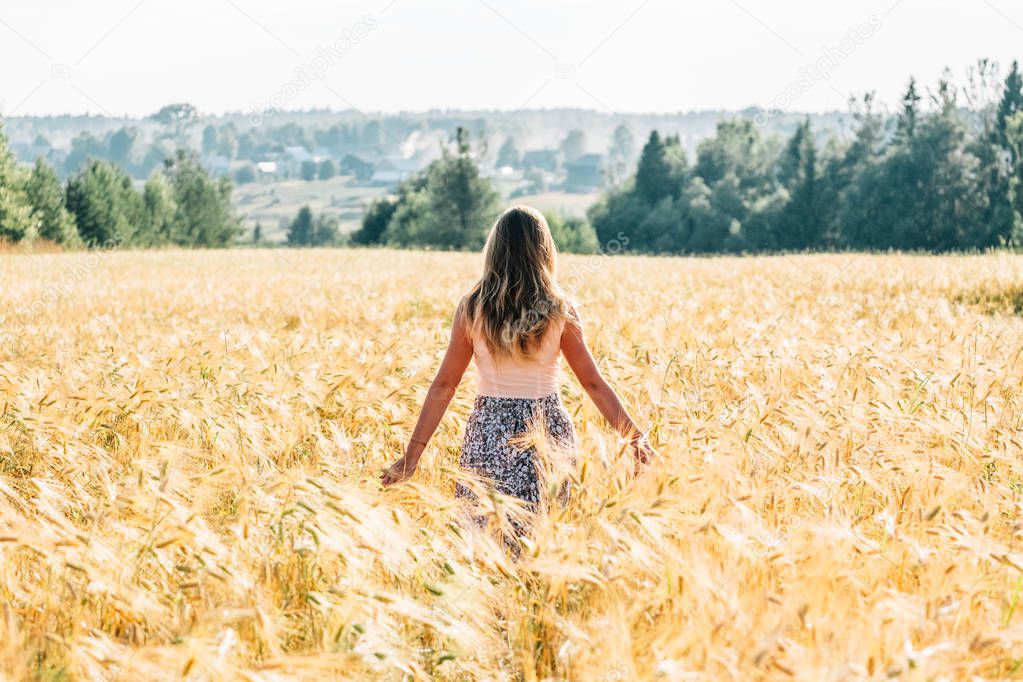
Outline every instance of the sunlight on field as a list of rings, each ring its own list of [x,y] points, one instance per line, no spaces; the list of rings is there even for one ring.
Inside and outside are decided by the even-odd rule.
[[[663,460],[632,482],[626,457],[571,379],[564,394],[581,439],[579,482],[569,505],[538,521],[531,546],[513,563],[493,539],[461,529],[451,489],[461,430],[475,391],[468,375],[413,484],[381,493],[374,477],[402,448],[444,346],[452,307],[476,274],[477,255],[378,251],[255,251],[0,255],[0,393],[0,668],[9,679],[424,679],[457,680],[795,679],[1012,677],[1023,662],[1023,551],[1020,547],[1022,324],[1012,311],[1023,282],[1023,259],[1016,257],[805,256],[739,259],[565,258],[561,276],[578,299],[598,361],[657,444]]]

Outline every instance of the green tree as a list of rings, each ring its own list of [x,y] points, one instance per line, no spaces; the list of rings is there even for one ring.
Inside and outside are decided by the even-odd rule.
[[[1013,81],[1018,81],[1019,75],[1015,67],[1004,83],[996,81],[997,71],[994,63],[982,58],[969,72],[969,86],[963,90],[968,97],[970,107],[974,112],[978,130],[967,143],[967,148],[978,160],[980,168],[976,181],[986,200],[982,208],[980,222],[986,228],[975,236],[975,243],[1007,243],[1011,237],[1014,223],[1014,212],[1010,189],[1011,167],[1011,152],[1006,143],[1003,113],[1011,109]],[[1001,102],[994,101],[996,89]]]
[[[612,186],[616,186],[623,182],[627,175],[627,169],[634,162],[636,139],[630,127],[624,124],[619,124],[613,132],[611,144],[609,148],[606,172],[609,182]]]
[[[673,174],[673,168],[671,160],[668,156],[668,147],[661,139],[659,133],[654,130],[643,148],[636,173],[635,190],[640,197],[652,205],[656,204],[666,197],[676,196],[681,188]]]
[[[188,131],[198,120],[198,110],[192,105],[187,102],[183,102],[175,104],[168,104],[148,118],[165,126],[174,144],[183,146],[188,144]]]
[[[1005,82],[1002,98],[997,108],[996,121],[997,138],[1000,148],[1007,151],[1008,161],[1005,180],[998,189],[1005,189],[994,198],[996,207],[1003,196],[1007,207],[1003,210],[1008,214],[999,224],[1008,224],[1009,237],[1019,246],[1020,225],[1023,224],[1023,194],[1020,190],[1020,184],[1023,180],[1023,156],[1012,135],[1011,125],[1014,120],[1018,120],[1018,114],[1023,111],[1023,76],[1020,72],[1018,62],[1014,61]],[[989,159],[982,159],[985,168],[991,169],[998,167]]]
[[[212,156],[218,152],[219,142],[217,129],[214,125],[210,124],[203,129],[201,147],[203,155]]]
[[[108,146],[89,133],[81,132],[72,139],[70,151],[64,161],[64,171],[69,174],[77,172],[90,158],[102,158],[108,154]]]
[[[340,243],[340,235],[339,222],[336,217],[322,213],[316,217],[313,225],[311,237],[311,244],[314,246],[331,246]]]
[[[722,251],[729,240],[741,234],[743,222],[748,218],[748,208],[743,195],[740,179],[734,172],[728,172],[725,176],[716,181],[712,187],[705,184],[702,178],[693,181],[687,189],[687,202],[692,226],[686,250],[695,253],[704,253]]]
[[[14,156],[7,147],[7,139],[0,128],[0,240],[9,241],[20,241],[24,239],[33,239],[39,231],[39,220],[32,209],[32,205],[25,190],[26,180],[25,171],[17,167]]]
[[[132,243],[143,214],[141,196],[133,189],[131,178],[120,168],[106,161],[94,159],[68,180],[65,196],[67,209],[74,216],[80,237],[86,245],[104,247]]]
[[[312,181],[316,179],[318,172],[318,166],[315,161],[310,160],[306,160],[301,163],[300,170],[301,178],[306,181]]]
[[[436,239],[435,244],[457,248],[478,248],[482,246],[492,222],[499,212],[499,195],[489,180],[481,175],[474,159],[468,132],[461,127],[456,131],[454,152],[445,149],[442,159],[428,167],[426,189],[430,211],[426,229]]]
[[[1002,142],[1007,143],[1007,121],[1023,109],[1023,75],[1020,71],[1018,61],[1013,61],[1010,72],[1006,78],[1002,97],[997,109],[996,120],[996,126]]]
[[[557,212],[551,212],[545,215],[553,238],[559,249],[564,252],[588,254],[597,252],[599,247],[596,233],[591,225],[584,219],[576,217],[566,217]]]
[[[916,131],[916,126],[919,116],[919,103],[921,98],[917,91],[915,78],[911,78],[906,91],[902,99],[902,108],[897,120],[896,134],[899,139],[903,141],[908,141],[913,137]]]
[[[896,133],[878,164],[866,168],[856,180],[856,192],[854,245],[861,248],[925,249],[935,251],[993,245],[988,227],[980,223],[987,201],[981,184],[976,181],[980,171],[978,158],[967,148],[966,128],[957,106],[955,88],[944,78],[938,85],[935,101],[938,110],[928,114],[918,112],[915,83],[911,83],[903,100],[904,106],[896,122]]]
[[[164,106],[157,112],[148,118],[164,125],[172,126],[182,124],[187,125],[191,125],[198,119],[198,113],[195,107],[188,103],[177,103]]]
[[[467,131],[459,126],[456,133],[454,150],[445,148],[441,159],[430,164],[421,175],[404,184],[399,193],[399,200],[384,236],[384,241],[398,245],[428,245],[460,249],[475,249],[482,246],[492,222],[499,211],[499,195],[489,180],[481,175],[474,159],[474,153]]]
[[[351,235],[351,241],[356,244],[369,245],[381,243],[384,234],[394,214],[399,202],[385,197],[371,202],[366,209],[362,221],[361,227]]]
[[[142,193],[143,217],[140,229],[135,239],[137,243],[148,246],[172,243],[185,243],[185,239],[177,231],[177,209],[173,188],[164,173],[155,170],[146,181]]]
[[[778,216],[778,224],[775,232],[777,246],[786,249],[804,249],[817,247],[821,242],[823,213],[821,202],[820,182],[815,141],[808,118],[799,126],[787,145],[780,162],[779,180],[789,194],[790,199]]]
[[[307,206],[303,206],[289,226],[287,232],[287,243],[292,246],[307,246],[313,243],[313,239],[314,223],[311,209]]]
[[[1013,166],[1009,188],[1010,201],[1015,205],[1023,204],[1023,110],[1010,116],[1006,120],[1006,140],[1013,153]],[[1023,246],[1023,216],[1018,212],[1014,216],[1014,221],[1009,240],[1017,249]]]
[[[229,160],[236,158],[239,143],[237,132],[234,124],[229,122],[218,129],[218,140],[216,153],[224,157]]]
[[[516,168],[520,166],[521,162],[521,154],[518,148],[515,138],[512,136],[507,136],[499,150],[496,165],[499,167],[509,167]]]
[[[328,158],[323,160],[319,165],[318,170],[318,176],[320,180],[329,180],[337,175],[337,167],[334,161]]]
[[[255,167],[250,163],[246,163],[238,168],[235,172],[234,175],[235,182],[240,185],[255,182],[257,178]]]
[[[629,247],[638,250],[646,250],[648,232],[641,236],[640,227],[644,222],[652,209],[652,205],[635,191],[635,180],[630,180],[623,187],[610,191],[588,210],[588,218],[594,228],[600,244],[606,244],[615,239],[620,232],[629,237]]]
[[[130,166],[131,163],[132,153],[136,135],[136,131],[125,128],[121,128],[110,136],[107,142],[108,151],[107,158],[123,168]]]
[[[17,165],[15,158],[8,146],[7,138],[0,123],[0,241],[10,241],[14,242],[34,238],[38,232],[39,220],[34,211],[25,190],[26,179],[24,170]]]
[[[773,171],[779,151],[776,139],[763,137],[752,121],[745,119],[736,119],[719,122],[715,136],[702,141],[697,150],[697,159],[694,171],[710,187],[731,173],[735,175],[744,191],[759,195],[773,192],[775,183]]]
[[[848,248],[864,242],[864,234],[869,231],[870,219],[862,220],[864,204],[859,180],[876,169],[883,151],[884,120],[874,107],[875,93],[868,93],[860,100],[850,100],[856,126],[853,139],[846,149],[840,150],[828,161],[822,203],[829,211],[824,220],[822,231],[825,239],[831,244]]]
[[[74,218],[67,210],[65,204],[64,190],[54,170],[41,156],[36,162],[26,184],[26,194],[39,228],[39,236],[50,241],[67,246],[77,246],[80,241]]]
[[[561,154],[565,161],[574,161],[586,153],[586,138],[585,134],[582,130],[574,129],[569,131],[560,145]]]
[[[231,242],[241,231],[240,222],[231,205],[232,184],[228,178],[213,179],[193,155],[179,150],[175,157],[165,162],[165,173],[172,188],[175,206],[174,234],[176,243],[194,246],[221,247]]]

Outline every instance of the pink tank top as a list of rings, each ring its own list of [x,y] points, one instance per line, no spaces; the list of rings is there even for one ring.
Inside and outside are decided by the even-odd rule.
[[[536,399],[559,393],[561,380],[560,364],[561,338],[564,328],[564,319],[549,327],[539,346],[526,356],[514,355],[493,356],[483,340],[472,334],[474,360],[478,370],[478,395],[494,397]]]

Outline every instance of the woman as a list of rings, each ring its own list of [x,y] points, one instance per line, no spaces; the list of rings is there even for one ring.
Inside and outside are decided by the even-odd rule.
[[[521,445],[521,437],[539,422],[551,445],[559,449],[573,449],[575,442],[573,427],[560,399],[559,355],[563,354],[577,378],[608,422],[632,444],[637,463],[646,462],[653,451],[615,393],[601,375],[585,343],[580,319],[561,291],[555,279],[557,251],[545,218],[535,209],[516,205],[502,214],[495,223],[486,242],[484,273],[456,308],[448,349],[432,384],[404,455],[381,474],[385,487],[406,480],[415,472],[424,449],[439,423],[472,357],[479,371],[478,394],[467,424],[459,465],[493,485],[497,491],[524,500],[531,509],[540,502],[541,493],[536,448]],[[455,490],[458,497],[473,497],[460,483]]]

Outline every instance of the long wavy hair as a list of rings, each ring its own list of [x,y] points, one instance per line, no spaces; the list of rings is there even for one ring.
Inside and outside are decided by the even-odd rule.
[[[495,354],[527,355],[539,345],[548,329],[555,323],[568,316],[569,304],[556,281],[557,249],[546,220],[538,210],[526,206],[512,206],[497,219],[490,232],[484,250],[484,272],[462,301],[463,312],[469,329],[485,342],[490,351]]]

